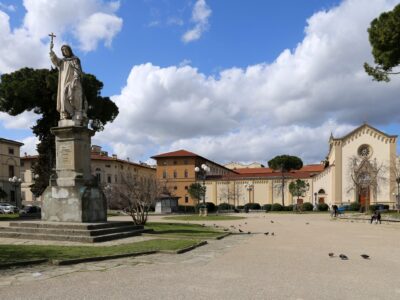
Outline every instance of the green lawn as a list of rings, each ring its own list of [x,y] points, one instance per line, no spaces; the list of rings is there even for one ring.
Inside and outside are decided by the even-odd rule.
[[[0,221],[3,220],[10,220],[19,218],[19,214],[0,214]]]
[[[164,217],[164,219],[176,220],[183,221],[217,221],[234,220],[245,219],[245,217],[232,216],[218,215],[209,215],[205,217],[197,215],[185,215],[183,216],[176,216]]]
[[[146,227],[155,230],[150,234],[159,235],[165,237],[169,237],[199,239],[216,238],[220,236],[225,234],[226,232],[215,230],[209,227],[204,227],[200,225],[194,224],[170,223],[147,223]]]
[[[140,242],[110,246],[66,246],[44,245],[0,245],[0,263],[6,263],[38,259],[55,259],[59,260],[80,258],[113,255],[135,253],[147,251],[170,250],[174,251],[192,246],[198,243],[198,240],[182,239],[169,240],[167,239],[156,239]]]

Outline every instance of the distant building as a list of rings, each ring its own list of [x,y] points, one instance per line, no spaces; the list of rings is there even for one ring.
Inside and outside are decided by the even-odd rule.
[[[0,188],[6,192],[7,196],[3,199],[0,200],[3,202],[7,202],[16,206],[20,208],[21,202],[21,187],[18,183],[14,185],[9,182],[9,178],[13,178],[15,176],[19,179],[20,171],[20,147],[24,144],[19,142],[11,140],[0,138]]]
[[[245,168],[260,168],[264,167],[264,165],[260,163],[256,162],[251,163],[246,165],[238,162],[231,162],[229,163],[224,165],[225,167],[233,170]]]
[[[110,157],[107,152],[103,151],[101,147],[96,145],[92,145],[91,150],[91,166],[92,174],[97,178],[98,182],[104,185],[109,185],[112,187],[118,187],[118,185],[123,184],[123,178],[135,178],[138,180],[155,180],[156,176],[156,169],[144,163],[137,163],[118,158],[115,154]],[[41,197],[35,198],[30,190],[30,185],[32,185],[34,181],[34,175],[31,170],[32,164],[36,162],[37,156],[25,156],[20,159],[23,165],[22,170],[24,181],[22,185],[23,204],[30,204],[34,203],[40,205],[41,201]]]
[[[202,164],[207,164],[210,168],[210,172],[208,175],[222,176],[226,174],[233,173],[233,171],[208,159],[194,153],[184,150],[179,150],[177,151],[165,153],[151,157],[157,161],[157,179],[161,182],[163,182],[167,190],[171,196],[179,197],[178,201],[179,205],[194,205],[195,203],[194,199],[192,199],[188,193],[189,186],[197,181],[203,182],[200,174],[196,174],[195,167],[201,167]]]

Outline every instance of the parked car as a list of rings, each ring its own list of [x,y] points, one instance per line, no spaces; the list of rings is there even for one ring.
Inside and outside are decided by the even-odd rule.
[[[24,207],[19,211],[19,215],[22,216],[40,216],[41,212],[41,208],[38,206],[33,206],[29,205]]]
[[[0,203],[0,213],[4,214],[8,214],[15,213],[17,209],[16,206],[14,206],[8,203]]]

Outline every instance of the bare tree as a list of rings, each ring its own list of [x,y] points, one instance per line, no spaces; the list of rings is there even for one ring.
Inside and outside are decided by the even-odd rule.
[[[220,193],[222,200],[228,204],[232,204],[232,202],[234,207],[235,207],[239,204],[239,200],[242,195],[243,195],[242,190],[241,190],[239,185],[235,183],[234,183],[233,187],[229,182],[226,182],[226,183],[222,189],[221,193]]]
[[[391,193],[395,193],[396,197],[396,204],[397,212],[400,213],[400,157],[394,156],[390,158],[392,159],[389,163],[390,168],[389,166],[390,177],[392,181],[395,185],[395,190],[392,190]]]
[[[133,176],[129,174],[126,178],[122,173],[119,177],[121,178],[120,183],[116,184],[105,184],[101,185],[102,191],[106,197],[109,209],[110,208],[124,209],[132,218],[134,223],[138,225],[144,225],[147,221],[149,209],[155,206],[156,199],[162,195],[160,194],[166,194],[166,188],[165,183],[151,178],[142,177],[137,175]]]
[[[367,208],[370,202],[370,195],[371,191],[376,200],[380,191],[380,187],[383,183],[387,181],[385,176],[386,168],[384,163],[378,163],[376,159],[372,160],[366,157],[353,156],[349,158],[349,179],[350,184],[347,190],[348,194],[349,193],[354,190],[357,194],[357,198],[356,201],[359,202],[358,195],[360,192],[367,191],[366,194],[365,211],[367,211]]]

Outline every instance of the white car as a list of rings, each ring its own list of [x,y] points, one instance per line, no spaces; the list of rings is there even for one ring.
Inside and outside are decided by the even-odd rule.
[[[8,203],[0,203],[0,213],[3,214],[10,214],[15,212],[16,211],[16,207]]]

